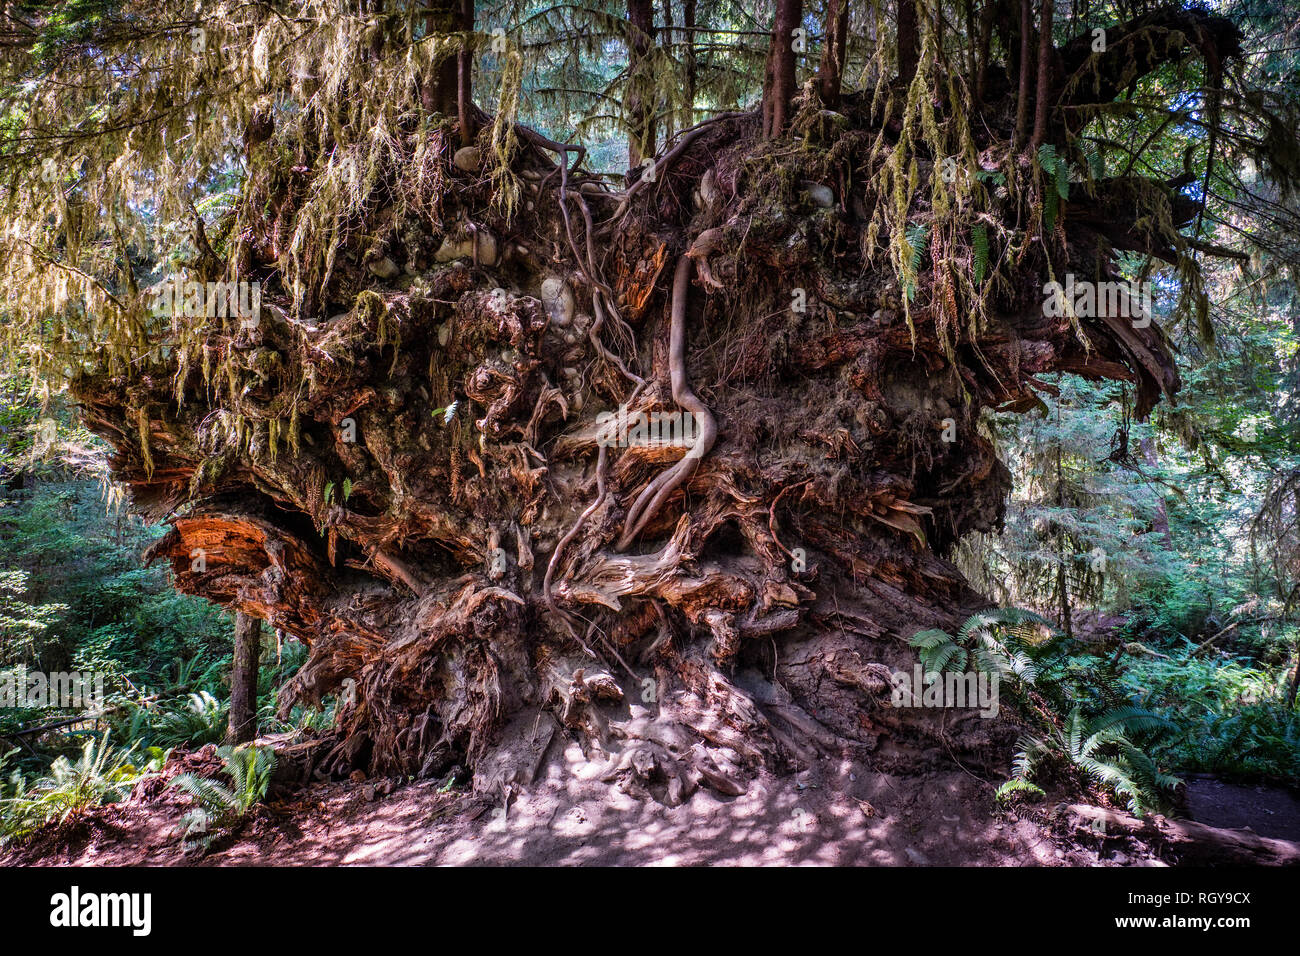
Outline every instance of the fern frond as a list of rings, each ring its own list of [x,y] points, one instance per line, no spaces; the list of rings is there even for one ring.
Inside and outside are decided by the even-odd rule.
[[[956,635],[956,642],[964,644],[969,642],[973,635],[980,633],[995,624],[1000,620],[1002,609],[991,609],[971,615],[962,625]]]
[[[1046,795],[1040,787],[1021,778],[1013,777],[998,787],[994,795],[996,801],[1001,804],[1007,802],[1017,794],[1023,794],[1036,800]]]
[[[1131,733],[1149,730],[1169,730],[1175,725],[1169,720],[1147,709],[1131,706],[1123,706],[1110,709],[1092,721],[1089,728],[1090,732],[1094,734],[1114,728],[1124,733]]]
[[[913,276],[919,272],[924,252],[928,239],[928,224],[914,224],[907,229],[905,234],[909,252],[910,271]]]
[[[1017,742],[1018,751],[1012,763],[1012,779],[1027,781],[1032,776],[1038,760],[1042,755],[1049,751],[1047,742],[1031,735],[1023,735]]]
[[[202,808],[224,813],[234,812],[238,804],[235,794],[221,784],[209,778],[187,773],[178,775],[171,780],[167,786],[181,790],[191,796]]]
[[[973,272],[974,285],[981,285],[986,274],[989,260],[989,244],[987,228],[983,223],[977,223],[972,226]]]
[[[952,642],[954,638],[945,631],[934,629],[917,632],[909,641],[910,646],[925,650],[930,650],[946,642]]]

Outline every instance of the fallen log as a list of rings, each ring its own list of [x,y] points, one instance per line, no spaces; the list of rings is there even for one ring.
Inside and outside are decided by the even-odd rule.
[[[1065,806],[1066,817],[1075,830],[1107,835],[1125,834],[1152,845],[1161,853],[1182,864],[1203,865],[1300,865],[1300,843],[1259,836],[1249,829],[1222,829],[1189,820],[1171,819],[1160,815],[1138,818],[1117,811],[1081,804]]]

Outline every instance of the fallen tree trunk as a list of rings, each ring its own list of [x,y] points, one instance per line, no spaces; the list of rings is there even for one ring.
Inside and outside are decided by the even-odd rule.
[[[1127,835],[1152,844],[1162,852],[1170,855],[1181,864],[1258,866],[1263,865],[1300,865],[1300,844],[1285,840],[1262,837],[1247,829],[1222,829],[1193,821],[1171,819],[1159,816],[1138,819],[1122,813],[1088,805],[1074,804],[1065,808],[1067,817],[1076,830],[1104,836]]]

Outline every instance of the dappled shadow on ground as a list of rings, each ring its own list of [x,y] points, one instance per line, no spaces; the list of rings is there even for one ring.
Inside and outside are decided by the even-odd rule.
[[[958,769],[907,776],[880,773],[863,764],[831,759],[791,776],[756,776],[742,795],[728,798],[703,789],[675,808],[601,782],[602,762],[589,760],[574,742],[556,747],[537,781],[505,806],[489,797],[441,789],[433,780],[396,787],[382,780],[314,784],[284,801],[258,807],[234,836],[218,839],[204,856],[182,856],[176,826],[185,806],[160,785],[144,788],[125,805],[97,808],[74,826],[43,833],[31,844],[0,855],[3,864],[278,866],[384,865],[850,865],[881,866],[972,865],[1162,865],[1149,847],[1120,833],[1099,836],[1053,825],[1051,804],[1003,812],[993,802],[993,784]]]
[[[1055,838],[1034,821],[994,813],[991,785],[959,772],[900,778],[848,765],[828,766],[785,777],[760,776],[737,798],[702,790],[678,808],[626,794],[596,778],[598,771],[573,744],[547,767],[542,779],[506,807],[473,796],[437,793],[436,784],[416,784],[368,802],[361,788],[336,785],[292,814],[299,831],[292,837],[263,823],[237,844],[205,861],[211,864],[364,865],[1097,865],[1096,854]]]

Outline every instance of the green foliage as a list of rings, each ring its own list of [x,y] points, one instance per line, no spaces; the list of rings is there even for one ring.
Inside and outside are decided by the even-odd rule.
[[[140,568],[140,555],[162,532],[120,511],[106,511],[104,495],[97,482],[76,481],[38,486],[34,491],[0,495],[0,615],[23,623],[23,633],[31,645],[28,659],[48,670],[84,670],[105,672],[106,684],[121,687],[123,677],[136,687],[170,684],[167,670],[177,659],[217,662],[230,646],[230,625],[226,616],[206,601],[172,591],[165,570]]]
[[[294,705],[286,720],[281,720],[277,713],[278,705],[276,700],[270,699],[258,707],[258,726],[265,732],[307,732],[311,733],[328,731],[335,725],[336,709],[334,703],[320,708]]]
[[[1056,148],[1053,144],[1045,144],[1038,149],[1037,156],[1039,165],[1047,175],[1050,182],[1054,187],[1060,200],[1067,200],[1069,196],[1070,170],[1068,162],[1058,155]]]
[[[23,600],[28,592],[28,571],[0,571],[0,628],[5,636],[4,646],[0,648],[0,664],[36,660],[38,648],[50,628],[68,608],[65,604],[46,603],[35,605]]]
[[[29,836],[40,827],[53,822],[63,823],[91,807],[123,800],[137,781],[162,767],[167,755],[156,748],[143,752],[143,766],[134,763],[135,748],[117,749],[110,746],[108,732],[98,739],[91,738],[84,743],[79,759],[74,763],[60,755],[51,765],[48,774],[29,786],[18,772],[12,773],[0,805],[0,837],[20,839]]]
[[[193,748],[222,740],[226,720],[225,686],[230,663],[230,621],[220,610],[203,600],[174,592],[164,570],[140,568],[140,555],[161,533],[106,503],[102,488],[95,481],[58,481],[0,494],[0,626],[6,638],[0,644],[0,669],[21,664],[32,669],[102,673],[111,711],[106,715],[114,739],[144,746]],[[27,774],[40,773],[56,755],[75,759],[78,742],[71,735],[30,738],[37,755],[25,750],[20,761]],[[0,736],[62,715],[49,709],[6,708],[0,711]],[[294,668],[267,669],[267,676],[287,680]],[[10,460],[30,475],[23,458]]]
[[[123,712],[126,731],[131,737],[156,746],[171,747],[182,746],[192,750],[209,743],[218,743],[223,739],[227,726],[228,702],[219,701],[206,691],[191,692],[185,697],[148,705],[126,704]]]
[[[1043,144],[1037,152],[1038,167],[1043,171],[1046,181],[1042,196],[1043,210],[1043,224],[1046,231],[1050,233],[1053,229],[1062,203],[1069,198],[1070,182],[1070,170],[1069,163],[1057,153],[1056,147],[1051,144]]]
[[[1129,391],[1059,377],[1060,396],[1045,395],[1043,416],[988,416],[984,423],[1012,472],[1014,489],[1001,535],[968,537],[959,547],[957,561],[976,585],[1002,603],[1023,604],[1051,614],[1062,627],[1069,607],[1075,640],[1061,644],[1062,654],[1035,662],[1048,672],[1047,694],[1059,714],[1080,701],[1088,715],[1135,703],[1167,718],[1172,727],[1145,742],[1146,752],[1166,766],[1252,780],[1295,780],[1299,758],[1294,704],[1288,702],[1288,683],[1297,663],[1296,576],[1298,548],[1295,485],[1300,407],[1294,400],[1300,378],[1300,350],[1291,316],[1299,296],[1290,278],[1278,281],[1264,297],[1228,290],[1216,304],[1220,347],[1204,354],[1189,333],[1182,341],[1187,357],[1178,409],[1161,406],[1150,423],[1132,421]],[[1202,654],[1193,649],[1237,620],[1243,621]],[[1235,291],[1238,282],[1226,274],[1219,288]]]
[[[1162,806],[1166,798],[1181,781],[1159,769],[1154,759],[1132,739],[1132,735],[1148,731],[1170,729],[1170,723],[1157,715],[1132,707],[1116,708],[1090,719],[1084,716],[1082,707],[1074,707],[1065,718],[1063,728],[1049,727],[1045,733],[1024,735],[1018,743],[1019,751],[1014,759],[1012,781],[1029,781],[1043,762],[1061,761],[1084,774],[1097,784],[1113,791],[1133,813],[1140,816],[1152,809]]]
[[[1094,667],[1085,667],[1082,675],[1064,643],[1041,616],[1023,609],[1006,608],[983,611],[968,618],[954,636],[940,630],[919,631],[911,640],[927,672],[963,672],[970,668],[999,675],[1019,699],[1021,712],[1035,728],[1021,737],[1012,766],[1012,778],[997,791],[998,802],[1007,802],[1014,796],[1043,792],[1032,780],[1047,764],[1068,769],[1109,790],[1138,815],[1163,805],[1178,780],[1161,770],[1142,743],[1174,729],[1172,721],[1130,703],[1104,706],[1111,689]],[[1079,685],[1090,682],[1101,687],[1104,693],[1095,696]]]
[[[1029,781],[1013,777],[999,786],[995,792],[995,800],[1002,805],[1009,805],[1018,797],[1031,800],[1037,800],[1046,795],[1041,788]]]
[[[977,613],[968,618],[955,636],[941,630],[925,630],[914,635],[909,642],[919,650],[921,663],[927,672],[964,672],[971,668],[1028,686],[1035,684],[1039,672],[1032,655],[1040,652],[1051,638],[1051,628],[1047,621],[1035,613],[1017,608],[997,608]]]
[[[972,226],[973,274],[973,281],[977,286],[981,284],[986,276],[989,263],[989,241],[987,227],[981,223],[977,223]]]
[[[223,770],[231,779],[230,787],[209,778],[188,774],[181,774],[172,779],[168,786],[182,791],[193,797],[194,807],[180,820],[183,830],[182,843],[185,851],[206,850],[218,833],[231,829],[266,795],[276,763],[273,748],[248,745],[235,747],[225,746],[217,748],[217,754],[223,761]]]
[[[1167,738],[1156,752],[1165,760],[1184,769],[1250,779],[1270,779],[1285,783],[1300,778],[1300,710],[1286,702],[1286,675],[1221,659],[1190,657],[1194,645],[1188,644],[1179,656],[1135,661],[1123,675],[1123,683],[1136,700],[1179,726],[1180,732]]]
[[[975,535],[964,540],[957,555],[958,564],[975,585],[999,603],[1060,611],[1062,567],[1069,602],[1094,605],[1104,596],[1109,607],[1132,609],[1136,592],[1163,592],[1171,579],[1195,580],[1193,560],[1169,549],[1167,537],[1157,529],[1161,508],[1175,508],[1180,500],[1161,483],[1166,473],[1138,459],[1143,447],[1156,449],[1151,427],[1125,421],[1126,405],[1132,397],[1124,390],[1063,376],[1051,383],[1061,394],[1041,396],[1045,415],[988,415],[984,423],[1010,468],[1014,486],[1008,505],[1005,531],[996,537]],[[1126,428],[1130,459],[1123,464],[1111,461],[1120,428]]]
[[[906,238],[906,259],[903,272],[906,298],[910,301],[914,298],[916,290],[916,281],[919,274],[928,242],[929,226],[925,223],[913,223],[907,227],[905,234]]]

